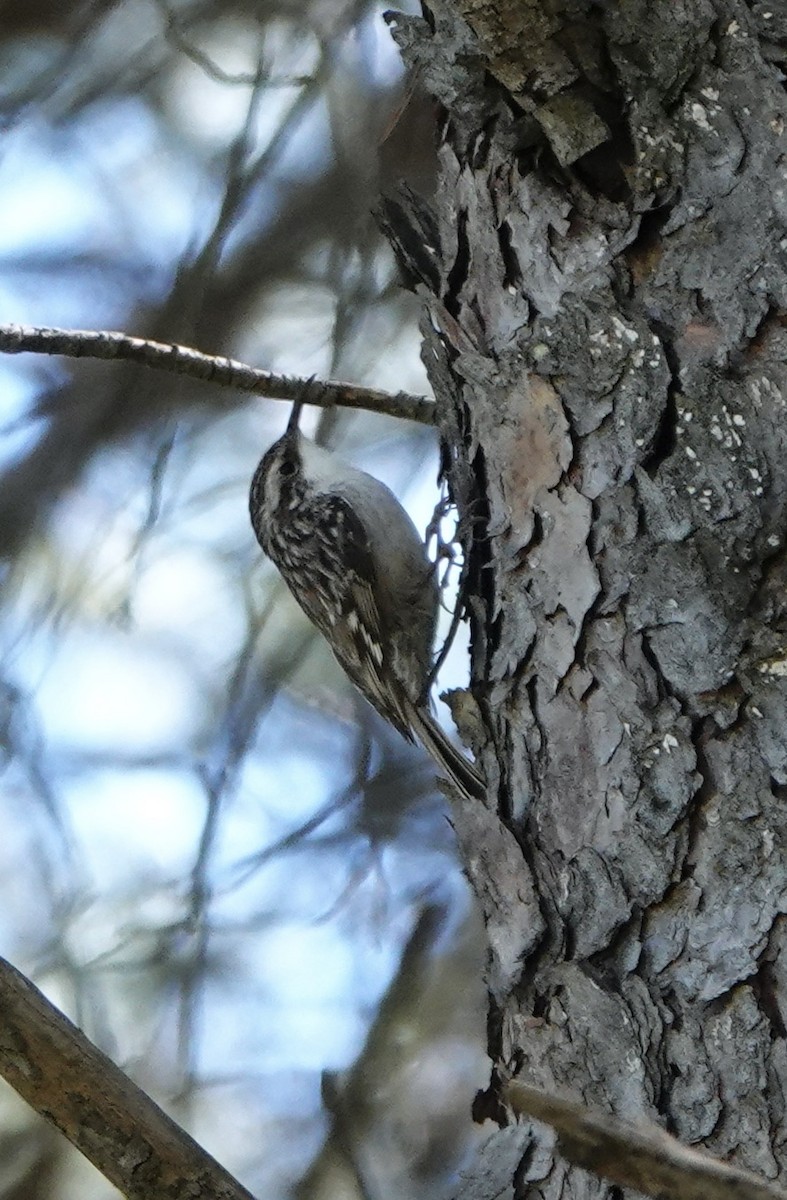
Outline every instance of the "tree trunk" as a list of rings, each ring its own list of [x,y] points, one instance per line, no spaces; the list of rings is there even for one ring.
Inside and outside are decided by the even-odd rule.
[[[717,0],[626,0],[613,4],[520,1],[495,12],[464,1],[469,27],[448,12],[394,20],[395,36],[423,88],[437,101],[441,138],[437,191],[429,201],[401,191],[386,207],[386,220],[410,274],[430,300],[424,347],[446,426],[463,447],[449,474],[472,543],[469,597],[474,693],[482,723],[470,719],[490,784],[489,805],[453,809],[459,840],[489,928],[489,1050],[495,1070],[476,1112],[506,1120],[499,1087],[506,1074],[574,1095],[623,1117],[651,1117],[682,1139],[771,1178],[784,1177],[787,991],[785,858],[787,627],[785,536],[787,348],[787,174],[784,6]],[[525,1195],[586,1197],[604,1194],[608,1186],[566,1165],[530,1130],[514,1156],[496,1158]]]

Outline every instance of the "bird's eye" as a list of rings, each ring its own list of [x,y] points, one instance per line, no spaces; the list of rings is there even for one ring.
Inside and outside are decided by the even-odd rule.
[[[280,467],[280,475],[283,477],[290,477],[296,473],[296,465],[294,461],[290,459],[284,459]]]

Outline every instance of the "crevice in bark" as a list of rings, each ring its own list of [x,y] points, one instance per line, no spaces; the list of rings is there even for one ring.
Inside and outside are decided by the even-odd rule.
[[[576,931],[570,921],[566,921],[563,927],[563,934],[562,938],[564,949],[564,953],[563,957],[566,962],[571,962],[575,960],[577,939]]]
[[[671,1020],[670,1029],[675,1033],[682,1033],[684,1024],[682,1001],[679,1000],[673,988],[670,987],[661,993],[661,1000],[664,1006],[669,1012],[671,1016]],[[678,1069],[674,1063],[671,1067],[671,1075],[674,1075]]]
[[[760,1010],[768,1021],[773,1038],[787,1038],[787,1026],[780,1002],[780,982],[774,969],[774,961],[779,949],[773,944],[782,940],[777,936],[781,931],[786,920],[780,914],[775,920],[771,929],[767,946],[760,957],[757,973],[749,979]]]
[[[779,782],[773,777],[771,777],[769,782],[771,794],[777,799],[782,800],[787,800],[787,784],[783,784]]]
[[[442,254],[438,228],[432,208],[405,183],[400,183],[397,189],[397,195],[383,195],[376,210],[378,224],[395,248],[398,264],[404,278],[405,286],[414,291],[421,282],[435,295],[439,290],[440,278],[437,264]]]
[[[469,549],[470,559],[468,574],[468,591],[479,595],[490,615],[494,610],[494,596],[495,574],[493,569],[494,549],[489,527],[488,482],[484,452],[480,447],[473,460],[472,480],[475,494],[472,498],[462,497],[467,513],[472,508],[472,536]],[[495,649],[499,643],[499,638],[494,638],[492,625],[490,622],[488,643]],[[451,484],[452,494],[458,490]],[[460,497],[456,497],[458,506]]]
[[[685,820],[686,826],[686,842],[680,878],[683,881],[692,877],[694,872],[694,854],[704,821],[704,810],[706,802],[712,798],[716,791],[712,771],[705,748],[713,735],[711,728],[715,731],[715,724],[706,718],[692,720],[690,739],[695,752],[696,768],[701,778],[701,782],[690,798]]]
[[[513,1195],[517,1197],[526,1195],[529,1189],[528,1187],[527,1174],[533,1161],[536,1148],[535,1142],[531,1139],[525,1147],[522,1156],[514,1173],[512,1181],[513,1187]]]
[[[675,451],[677,444],[677,427],[679,422],[676,396],[680,392],[678,364],[670,343],[663,331],[657,329],[656,334],[660,339],[671,374],[671,380],[667,390],[663,411],[653,441],[650,451],[642,460],[642,468],[653,479],[659,468]]]
[[[526,682],[525,688],[533,721],[539,732],[539,737],[543,745],[543,732],[537,710],[538,697],[537,694],[538,681],[537,676],[533,675]],[[530,655],[536,643],[532,643],[529,651]]]
[[[656,677],[659,699],[667,698],[670,694],[670,690],[662,672],[661,665],[655,652],[652,647],[648,636],[649,630],[643,628],[640,632],[642,653],[644,658],[653,671]],[[658,628],[653,625],[653,629]]]
[[[469,310],[475,318],[478,328],[485,337],[487,332],[486,321],[483,310],[478,301],[477,297],[473,296],[468,306]]]
[[[784,565],[787,558],[785,547],[781,545],[774,549],[773,553],[762,556],[759,562],[759,577],[756,585],[752,590],[746,610],[747,617],[756,616],[761,605],[764,593],[772,586],[772,577],[778,573],[783,577],[784,571]],[[781,580],[777,577],[777,585]],[[749,647],[746,642],[744,649]]]
[[[715,720],[712,721],[714,738],[723,739],[747,726],[750,718],[746,711],[746,706],[751,698],[741,685],[736,676],[713,693],[700,693],[696,699],[705,706],[715,705],[722,714],[722,724]],[[725,711],[734,708],[734,714],[728,718]],[[743,656],[745,646],[741,652]],[[704,739],[707,743],[708,736]]]
[[[574,164],[574,173],[592,196],[601,195],[613,203],[624,203],[630,198],[630,187],[620,164],[620,158],[617,145],[611,142],[606,142],[587,153]]]
[[[760,318],[753,333],[747,340],[746,344],[731,353],[729,363],[730,375],[734,377],[745,378],[749,369],[749,362],[757,356],[767,350],[769,338],[774,331],[774,327],[784,328],[787,323],[787,315],[779,309],[778,305],[771,303]]]
[[[542,544],[544,539],[544,523],[542,515],[536,507],[532,510],[531,523],[531,532],[530,537],[523,551],[529,554],[534,550],[538,549]]]
[[[486,168],[497,122],[495,117],[484,125],[477,137],[470,154],[470,162],[474,171],[480,171]]]
[[[617,996],[621,993],[622,981],[633,972],[637,971],[637,967],[623,961],[627,956],[619,952],[630,949],[632,941],[640,942],[644,916],[641,907],[635,906],[628,918],[615,929],[606,947],[590,956],[581,966],[601,989]]]
[[[467,280],[470,264],[470,247],[467,230],[468,222],[467,210],[463,209],[457,213],[457,246],[455,258],[447,278],[447,285],[444,297],[444,302],[449,313],[457,319],[461,308],[459,301],[459,296]]]
[[[471,1105],[471,1115],[474,1122],[481,1124],[490,1119],[502,1128],[509,1124],[509,1114],[500,1099],[506,1080],[498,1067],[493,1065],[491,1069],[488,1088],[477,1090]],[[487,1024],[488,1040],[487,1044],[493,1064],[500,1061],[502,1056],[502,1029],[500,1020],[488,1020]],[[519,1065],[515,1062],[506,1065],[512,1075],[516,1074]],[[490,1002],[490,1015],[495,1006]],[[497,1054],[492,1053],[493,1048],[497,1049]]]
[[[672,205],[658,205],[641,214],[636,237],[624,251],[622,256],[636,285],[640,285],[651,273],[663,256],[664,252],[664,244],[662,232],[672,213]]]
[[[504,265],[504,275],[502,287],[520,289],[522,282],[522,274],[517,254],[512,245],[511,229],[508,221],[504,220],[498,228],[498,238],[502,260]]]

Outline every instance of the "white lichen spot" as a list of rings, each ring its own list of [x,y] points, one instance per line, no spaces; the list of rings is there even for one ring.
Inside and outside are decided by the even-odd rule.
[[[767,539],[767,544],[772,547],[778,547],[780,543],[780,539],[778,534],[773,534],[769,535]]]
[[[787,677],[787,658],[781,657],[776,657],[760,663],[758,668],[760,673],[778,677]]]
[[[619,337],[628,341],[633,344],[639,340],[639,335],[636,330],[626,325],[616,316],[612,316],[612,322],[615,330]]]
[[[763,488],[759,485],[754,491],[754,496],[758,497],[759,496],[763,495]]]
[[[674,598],[668,598],[666,602],[667,607],[674,610],[678,608],[678,601]]]
[[[739,427],[744,427],[746,423],[744,418],[740,413],[736,413],[732,415],[732,421],[735,426]]]
[[[725,32],[727,36],[734,36],[740,32],[740,26],[738,22],[733,19],[726,28]]]
[[[686,456],[691,460],[696,460],[697,456],[696,452],[690,447],[686,447],[685,450]]]
[[[703,490],[703,496],[708,497],[712,496],[713,492],[711,488],[706,488],[704,489]]]
[[[623,721],[623,728],[626,735],[630,737],[631,730],[631,726],[629,722]]]
[[[635,439],[635,446],[638,448],[642,448],[644,444],[644,439],[640,437]]]
[[[763,719],[763,714],[761,710],[757,707],[752,705],[749,710],[752,715],[760,719]]]
[[[720,441],[722,440],[723,436],[723,432],[718,424],[713,424],[710,428],[710,432],[713,437]]]
[[[689,410],[685,410],[684,415],[684,419],[687,424],[691,422],[693,418],[693,412]]]
[[[696,101],[691,104],[691,117],[698,126],[708,132],[713,132],[712,128],[709,122],[706,107]]]
[[[691,496],[696,495],[696,487],[690,485],[686,487],[687,494]]]
[[[720,92],[716,89],[711,87],[701,88],[699,93],[709,100],[714,101],[719,100]]]
[[[677,739],[671,733],[667,733],[664,738],[662,743],[663,747],[668,754],[671,754],[672,749],[677,748],[679,744]]]
[[[763,478],[760,473],[757,469],[753,467],[749,467],[748,470],[750,477],[755,481],[759,481]]]

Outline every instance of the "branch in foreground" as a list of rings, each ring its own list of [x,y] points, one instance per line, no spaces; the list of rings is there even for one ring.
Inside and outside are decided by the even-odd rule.
[[[83,357],[107,360],[124,360],[234,389],[281,400],[303,399],[305,403],[325,408],[336,406],[353,409],[360,409],[429,425],[435,423],[435,406],[432,400],[402,392],[394,394],[335,381],[321,381],[273,374],[222,356],[213,356],[183,345],[156,342],[113,331],[72,330],[55,328],[2,325],[0,329],[0,353],[29,352],[78,358]]]
[[[130,1200],[172,1200],[172,1196],[208,1197],[212,1200],[254,1200],[247,1191],[100,1051],[21,974],[0,957],[0,1073],[30,1105],[49,1120]]]
[[[513,1080],[506,1087],[506,1098],[515,1111],[552,1126],[557,1132],[559,1150],[569,1161],[619,1185],[632,1188],[651,1197],[679,1200],[787,1200],[787,1192],[746,1170],[732,1166],[686,1146],[651,1122],[630,1123]]]

